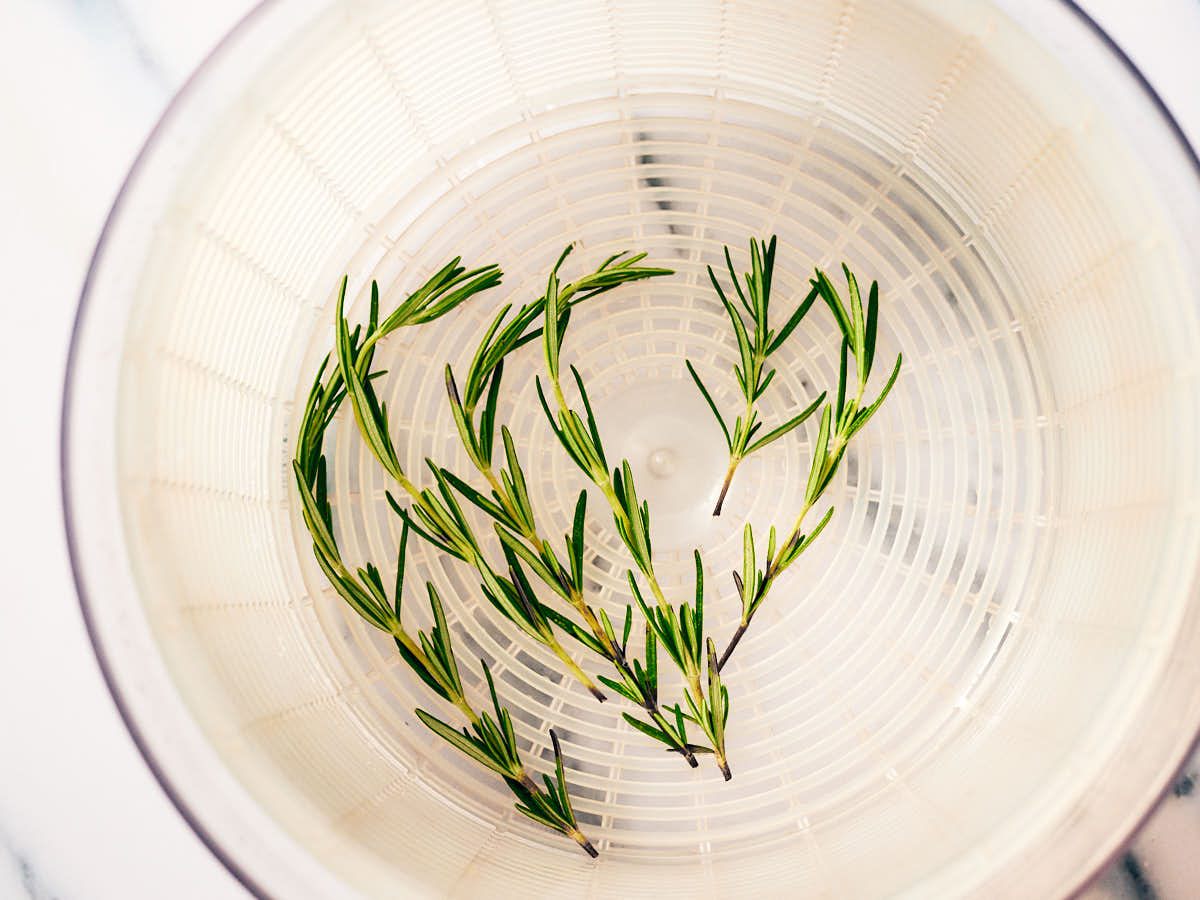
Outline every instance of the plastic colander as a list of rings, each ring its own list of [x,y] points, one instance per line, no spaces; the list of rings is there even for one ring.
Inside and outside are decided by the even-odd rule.
[[[187,819],[252,891],[280,898],[426,895],[581,898],[1054,896],[1072,892],[1110,857],[1152,806],[1191,745],[1200,717],[1200,254],[1200,168],[1169,118],[1121,53],[1068,3],[594,0],[413,3],[296,1],[266,4],[238,27],[180,93],[142,153],[105,229],[81,303],[65,408],[65,479],[71,548],[86,615],[112,689],[150,764]],[[740,613],[729,571],[740,564],[742,523],[789,528],[802,501],[813,422],[743,464],[720,519],[708,515],[726,463],[720,433],[683,367],[690,358],[725,410],[736,408],[733,337],[704,272],[728,244],[743,268],[749,236],[780,236],[773,305],[781,318],[804,295],[813,265],[880,281],[882,375],[898,351],[906,363],[889,401],[855,441],[829,494],[836,511],[828,529],[776,588],[727,670],[731,783],[708,764],[693,772],[623,723],[619,697],[601,706],[490,608],[465,568],[413,544],[409,591],[431,580],[445,599],[469,694],[482,700],[480,658],[493,668],[531,770],[548,772],[550,725],[562,736],[574,805],[600,859],[520,817],[503,785],[420,726],[416,705],[453,718],[323,580],[298,514],[289,464],[303,398],[332,340],[332,299],[348,273],[351,317],[364,318],[372,278],[389,309],[452,256],[504,268],[504,284],[437,322],[390,337],[377,354],[401,463],[420,478],[427,455],[467,475],[444,396],[442,365],[462,367],[500,304],[534,299],[563,246],[574,243],[567,279],[620,249],[642,250],[677,274],[624,287],[579,307],[563,352],[588,382],[610,458],[628,457],[651,507],[658,569],[669,594],[687,598],[694,546],[704,551],[710,632],[723,644]],[[384,476],[343,414],[327,442],[336,524],[347,560],[393,566],[400,524],[384,503]],[[552,440],[532,388],[542,361],[533,345],[510,361],[501,416],[513,431],[546,532],[565,531],[582,477]],[[838,345],[832,318],[816,307],[779,355],[763,418],[778,423],[836,383]],[[625,605],[627,558],[599,501],[588,518],[586,572],[592,602],[615,613]]]

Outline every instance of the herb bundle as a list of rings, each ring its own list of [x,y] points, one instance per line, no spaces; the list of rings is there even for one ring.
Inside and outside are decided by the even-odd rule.
[[[496,532],[506,550],[516,555],[547,587],[580,614],[584,627],[546,607],[546,613],[563,629],[614,666],[618,679],[600,676],[600,681],[643,709],[650,722],[623,713],[627,722],[682,755],[692,767],[698,766],[694,753],[709,749],[689,742],[682,715],[667,717],[658,702],[657,645],[647,625],[644,662],[632,657],[629,648],[633,609],[627,604],[620,639],[606,610],[595,611],[584,597],[583,560],[587,491],[582,489],[575,504],[571,535],[563,537],[569,566],[562,565],[549,540],[540,533],[528,494],[526,479],[508,427],[500,426],[506,466],[497,475],[493,463],[497,402],[505,357],[549,329],[560,343],[575,304],[629,282],[673,273],[668,269],[637,266],[646,254],[627,256],[622,253],[608,258],[595,271],[556,290],[556,313],[546,314],[547,295],[523,305],[505,326],[512,305],[503,307],[488,328],[467,371],[465,392],[460,395],[451,367],[446,367],[446,385],[452,413],[463,445],[472,464],[492,489],[488,498],[460,478],[443,469],[443,475],[464,496],[494,520]],[[555,272],[570,251],[569,246],[557,263]],[[541,330],[531,327],[540,319],[545,320]]]
[[[458,709],[470,725],[459,730],[420,708],[414,712],[428,728],[472,759],[501,776],[517,799],[516,809],[528,817],[571,838],[593,858],[598,853],[579,828],[567,791],[561,749],[557,735],[550,731],[556,765],[554,780],[544,774],[544,790],[533,781],[521,760],[510,713],[500,702],[487,663],[482,663],[495,715],[477,711],[466,698],[441,599],[432,583],[426,584],[434,625],[428,632],[417,631],[414,637],[402,624],[402,603],[408,524],[403,525],[397,558],[394,590],[390,601],[379,569],[370,562],[352,574],[344,563],[335,539],[325,460],[322,449],[324,435],[347,392],[347,382],[340,366],[325,379],[328,357],[320,367],[302,415],[293,466],[304,521],[312,539],[314,555],[333,588],[365,621],[393,637],[401,658],[434,693]],[[474,291],[466,291],[457,301],[440,307],[414,304],[412,318],[390,316],[383,327],[377,324],[378,292],[373,284],[371,322],[365,333],[357,329],[346,340],[351,352],[368,357],[384,326],[394,328],[438,317]],[[490,274],[473,285],[485,284],[494,277]]]
[[[757,404],[774,377],[776,369],[766,367],[766,360],[779,348],[798,326],[816,299],[819,291],[814,287],[788,318],[777,334],[767,325],[776,246],[776,239],[773,235],[763,250],[756,239],[750,240],[751,272],[745,274],[746,289],[743,293],[727,246],[724,251],[728,271],[739,301],[749,319],[749,329],[741,311],[727,297],[711,266],[707,267],[709,278],[732,324],[740,357],[733,369],[735,378],[745,400],[744,412],[736,417],[732,430],[728,427],[709,391],[689,360],[684,361],[689,373],[713,413],[725,439],[729,453],[729,463],[712,515],[719,516],[736,469],[744,458],[788,433],[808,419],[824,400],[824,393],[806,409],[754,440],[763,423],[759,421]]]
[[[566,248],[549,276],[544,302],[543,347],[548,378],[557,410],[552,412],[539,378],[536,383],[539,398],[551,427],[567,454],[601,491],[610,506],[616,530],[653,595],[657,608],[650,610],[631,570],[627,572],[630,589],[649,627],[685,677],[688,689],[684,696],[692,714],[686,715],[676,706],[677,735],[663,729],[661,723],[649,724],[629,719],[641,731],[671,746],[677,738],[687,741],[683,731],[685,718],[700,726],[710,742],[714,757],[726,780],[732,778],[725,752],[725,728],[729,712],[728,692],[721,681],[712,639],[705,644],[703,613],[703,570],[698,550],[696,554],[695,605],[683,602],[676,613],[666,598],[654,569],[648,504],[639,501],[629,461],[625,460],[611,471],[582,377],[572,365],[571,371],[584,411],[583,416],[567,402],[561,383],[560,353],[565,327],[558,326],[564,289],[557,274],[571,247]],[[703,686],[706,669],[708,693]]]
[[[805,519],[831,483],[849,442],[867,423],[879,408],[894,385],[902,364],[902,353],[898,355],[886,384],[873,402],[863,407],[863,398],[874,361],[878,323],[878,282],[872,282],[865,311],[856,278],[847,266],[843,264],[850,301],[849,311],[828,277],[818,268],[811,282],[812,290],[821,297],[832,313],[842,335],[838,388],[835,402],[824,406],[810,466],[803,504],[792,529],[779,547],[774,526],[769,531],[764,568],[757,568],[754,536],[750,523],[745,524],[743,539],[743,571],[732,575],[743,608],[739,624],[719,661],[719,668],[725,665],[748,628],[754,615],[779,577],[813,542],[829,522],[834,510],[830,508],[816,526],[806,534],[802,532]],[[854,356],[857,382],[856,394],[847,400],[848,358]]]
[[[372,387],[371,361],[378,333],[407,309],[420,310],[431,306],[444,312],[476,293],[499,282],[500,272],[494,266],[464,274],[455,260],[430,280],[417,294],[435,284],[426,302],[413,305],[410,299],[378,327],[378,289],[373,285],[366,339],[356,348],[343,310],[346,282],[342,283],[336,307],[336,353],[338,365],[360,431],[373,456],[412,501],[412,513],[402,508],[390,491],[386,494],[390,504],[411,528],[436,548],[472,566],[481,578],[481,589],[490,604],[529,637],[551,650],[569,673],[602,702],[606,698],[589,676],[581,670],[558,640],[545,607],[535,601],[516,555],[507,552],[509,578],[497,574],[487,561],[479,543],[456,498],[446,473],[431,460],[425,460],[436,482],[437,490],[417,488],[401,467],[389,430],[386,404],[379,402]],[[466,282],[458,290],[435,303],[453,283]],[[430,320],[416,317],[410,325]]]
[[[486,489],[426,458],[434,488],[420,488],[403,469],[389,430],[387,406],[375,394],[372,362],[378,342],[399,328],[433,321],[501,280],[496,265],[468,271],[454,258],[381,322],[378,287],[373,282],[368,322],[352,329],[343,312],[347,281],[343,278],[336,305],[334,367],[322,362],[303,413],[294,462],[295,478],[316,560],[338,595],[363,619],[392,637],[403,660],[432,691],[459,711],[468,724],[459,730],[420,708],[415,712],[425,725],[461,752],[505,779],[524,815],[571,838],[593,857],[597,852],[579,829],[567,790],[559,737],[550,729],[556,771],[539,788],[521,762],[510,714],[499,698],[488,666],[482,664],[493,712],[477,712],[465,695],[440,596],[431,583],[426,587],[434,625],[427,631],[407,632],[401,620],[405,554],[410,530],[434,548],[471,566],[479,577],[481,593],[505,619],[556,655],[563,668],[602,702],[606,697],[560,643],[562,632],[607,661],[616,677],[597,676],[599,681],[640,708],[645,718],[624,712],[626,722],[696,767],[699,753],[711,753],[726,781],[732,777],[725,746],[730,703],[721,672],[775,583],[827,527],[832,508],[806,533],[803,525],[831,484],[850,441],[870,421],[896,382],[902,361],[899,355],[883,390],[864,407],[864,397],[874,362],[879,310],[878,284],[873,281],[864,305],[856,278],[844,264],[848,304],[822,270],[816,270],[808,293],[776,332],[768,322],[777,241],[750,241],[750,270],[739,283],[728,247],[724,257],[740,306],[730,301],[711,266],[708,274],[732,325],[740,357],[733,374],[746,405],[731,429],[689,359],[685,365],[722,429],[730,460],[713,515],[718,515],[740,461],[800,426],[824,403],[800,513],[782,543],[771,526],[761,568],[752,526],[744,525],[742,570],[732,576],[742,608],[739,623],[719,658],[715,641],[705,630],[705,586],[701,551],[694,550],[695,578],[692,598],[671,606],[655,571],[649,504],[640,499],[628,459],[610,465],[583,378],[569,365],[576,404],[568,402],[562,371],[562,348],[572,311],[579,303],[630,282],[673,274],[669,269],[638,265],[646,254],[611,256],[594,270],[564,285],[558,275],[572,248],[566,247],[549,274],[544,294],[516,308],[508,304],[491,320],[465,373],[462,391],[450,365],[443,372],[450,411],[469,462]],[[630,594],[620,629],[587,599],[584,578],[587,489],[580,490],[560,551],[539,525],[514,437],[497,416],[505,359],[540,337],[547,387],[536,377],[538,400],[561,447],[603,496],[633,565],[626,573]],[[389,490],[386,499],[403,522],[391,599],[378,568],[370,561],[353,573],[344,565],[335,540],[322,444],[325,431],[347,396],[360,434],[373,456],[410,503],[406,509]],[[820,297],[841,332],[839,381],[834,402],[822,393],[810,406],[762,435],[758,404],[776,374],[768,362]],[[460,496],[487,515],[498,538],[504,565],[493,568],[459,501]],[[683,703],[665,704],[659,698],[659,644],[684,678]],[[538,600],[536,582],[570,607],[578,620]],[[641,660],[630,646],[635,604],[643,617]],[[702,730],[708,745],[689,740],[687,723]],[[848,397],[849,358],[853,357],[857,386]]]

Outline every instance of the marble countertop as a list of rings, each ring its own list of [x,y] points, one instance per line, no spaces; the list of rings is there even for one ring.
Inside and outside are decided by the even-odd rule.
[[[0,451],[8,474],[9,515],[0,526],[7,575],[0,632],[0,720],[6,724],[0,744],[0,898],[245,898],[246,893],[192,833],[150,775],[118,717],[84,633],[68,568],[59,504],[57,439],[61,378],[77,295],[93,245],[123,175],[168,98],[214,43],[254,4],[251,0],[0,0],[0,120],[6,124],[0,152],[0,252],[8,295],[0,308],[0,365],[4,383],[38,386],[4,395],[11,423]],[[1143,69],[1196,143],[1200,146],[1200,67],[1193,52],[1200,43],[1200,3],[1195,0],[1080,0]],[[1183,900],[1200,895],[1200,754],[1124,854],[1085,894],[1086,900],[1141,898]]]

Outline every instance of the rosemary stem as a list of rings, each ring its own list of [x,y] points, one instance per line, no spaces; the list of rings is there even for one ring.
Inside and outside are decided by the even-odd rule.
[[[619,650],[607,636],[591,608],[577,590],[573,588],[569,591],[568,603],[580,614],[588,628],[604,648],[606,656],[614,663],[618,661]]]
[[[424,664],[429,662],[424,652],[399,624],[392,626],[391,632],[392,636],[403,645],[405,649]]]
[[[804,520],[815,503],[815,499],[811,502],[806,502],[797,518],[793,528],[782,545],[776,559],[783,554],[784,549],[789,547],[799,538]],[[777,567],[776,560],[769,560],[766,574],[771,581],[782,572],[782,568]],[[769,586],[768,580],[764,577],[764,588]],[[760,589],[760,593],[765,593],[765,589]]]
[[[603,476],[594,479],[610,506],[615,517],[619,519],[623,527],[628,528],[630,524],[625,512],[618,499],[612,483],[611,476],[606,472]]]
[[[749,623],[744,621],[740,623],[723,653],[718,663],[718,671],[721,671],[746,631]]]
[[[401,471],[391,473],[402,489],[418,504],[422,502],[421,492],[413,482]]]
[[[477,468],[487,481],[492,488],[507,512],[516,519],[520,518],[516,514],[516,510],[509,501],[508,497],[499,479],[495,474],[493,467],[490,465],[477,463]],[[473,409],[468,414],[473,416]]]
[[[567,835],[575,840],[588,855],[593,858],[598,857],[598,852],[584,834],[577,829],[572,829]]]
[[[754,613],[771,588],[775,579],[785,570],[787,566],[780,566],[777,561],[799,537],[804,520],[814,503],[806,503],[802,509],[792,530],[777,552],[776,557],[768,560],[761,583],[752,602],[743,598],[743,617],[718,662],[718,671],[722,670],[752,621]]]
[[[648,583],[660,609],[668,614],[672,614],[672,608],[667,600],[654,571],[651,566],[645,574]]]
[[[751,418],[754,413],[754,394],[757,388],[759,378],[765,358],[765,349],[760,349],[756,347],[754,351],[752,364],[753,380],[750,371],[746,373],[747,385],[751,386],[746,395],[746,404],[743,419],[745,426],[737,446],[730,457],[737,456],[740,462],[741,455],[749,441],[749,430]]]
[[[591,858],[598,858],[598,853],[595,848],[583,833],[576,827],[566,827],[567,822],[557,826],[559,830],[577,843]],[[517,781],[526,791],[535,796],[541,795],[542,791],[529,776],[524,767],[520,766]]]
[[[518,808],[531,818],[572,838],[592,857],[599,855],[578,827],[567,792],[559,741],[553,729],[549,730],[557,765],[557,787],[547,778],[548,793],[539,789],[523,767],[507,710],[501,705],[486,661],[482,662],[500,728],[474,711],[464,695],[441,602],[432,583],[428,586],[435,627],[417,633],[418,641],[406,631],[400,619],[405,549],[411,521],[405,514],[400,544],[394,600],[388,602],[378,569],[368,562],[354,577],[344,565],[333,534],[333,525],[326,493],[326,460],[321,451],[324,434],[344,396],[352,396],[358,427],[380,465],[435,524],[437,515],[451,515],[466,536],[459,539],[449,535],[448,552],[486,568],[453,500],[446,496],[446,511],[428,503],[402,469],[387,432],[385,408],[374,403],[369,370],[373,349],[382,336],[399,326],[431,321],[465,300],[469,294],[498,284],[500,273],[494,265],[466,274],[465,278],[479,277],[446,298],[446,292],[463,280],[457,257],[381,325],[377,325],[379,287],[372,281],[371,315],[364,335],[361,326],[351,333],[342,312],[348,278],[343,278],[337,305],[337,369],[323,382],[329,357],[322,364],[304,410],[293,466],[303,505],[304,521],[312,537],[314,554],[336,591],[364,620],[394,638],[405,662],[433,691],[461,712],[474,728],[474,735],[466,728],[458,729],[419,708],[414,711],[425,726],[470,757],[503,776],[518,798]],[[468,559],[467,545],[475,550],[474,559]],[[439,488],[447,496],[446,485],[439,477]]]
[[[580,613],[589,629],[601,644],[608,658],[615,663],[623,656],[619,649],[607,636],[592,610],[577,591],[573,589],[569,592],[571,605]]]
[[[612,473],[605,468],[593,467],[589,474],[594,484],[600,489],[621,529],[627,534],[633,534],[633,525],[616,493]],[[693,752],[685,745],[674,739],[673,730],[662,713],[657,701],[652,697],[645,697],[642,705],[653,721],[669,739],[673,749],[682,754],[692,768],[699,767]],[[652,562],[647,560],[643,573],[661,611],[673,616],[673,612],[655,575]],[[690,666],[691,670],[684,673],[698,708],[703,709],[706,703],[698,668]],[[604,646],[611,649],[611,661],[634,682],[638,680],[626,661],[623,652],[612,646],[605,636],[598,633]],[[551,373],[549,379],[558,408],[563,415],[570,409],[562,389],[560,379]],[[732,778],[721,747],[716,752],[717,762],[726,780]]]
[[[736,470],[745,456],[750,437],[750,430],[759,379],[767,355],[766,348],[760,340],[762,336],[759,332],[756,336],[756,344],[752,352],[752,362],[750,370],[746,372],[746,403],[742,419],[743,426],[737,433],[735,442],[730,444],[729,465],[716,503],[712,513],[714,517],[719,516]]]
[[[741,460],[740,456],[731,454],[730,461],[719,495],[713,510],[712,514],[715,518],[721,514],[723,504],[732,481],[735,471]]]
[[[600,702],[604,702],[606,697],[594,682],[573,660],[552,633],[546,644],[555,654],[574,677]],[[398,483],[417,503],[423,502],[420,492],[407,476],[400,472],[394,474]],[[476,569],[481,571],[488,565],[483,559],[476,556],[472,563]]]
[[[681,754],[692,768],[698,767],[698,762],[693,752],[687,746],[675,739],[672,727],[664,715],[655,697],[646,695],[643,691],[640,705],[659,729],[670,739],[671,747],[674,751]],[[629,682],[634,683],[638,681],[635,673],[629,664],[622,649],[618,646],[613,646],[613,651],[610,657],[611,662]]]
[[[565,412],[570,408],[562,391],[560,378],[551,376],[550,379],[555,396],[556,401],[560,410]]]
[[[589,676],[579,667],[562,646],[558,639],[552,635],[546,644],[555,654],[572,675],[600,702],[604,702],[606,698],[602,691],[598,688]]]
[[[607,500],[615,516],[619,518],[626,529],[630,529],[628,518],[616,495],[610,475],[606,473],[603,480],[597,479],[596,482]],[[659,608],[669,615],[674,615],[651,565],[643,573]],[[684,673],[691,692],[699,708],[703,708],[706,701],[701,685],[699,671],[695,669]],[[723,750],[717,750],[717,762],[727,781],[731,778],[727,764],[724,759]],[[692,768],[698,766],[693,753],[685,747],[677,747]],[[649,705],[643,707],[654,717],[663,718],[656,703],[653,710]],[[662,728],[663,722],[658,721],[660,728],[667,734],[671,733],[669,728]]]
[[[454,705],[465,715],[472,725],[480,726],[480,721],[479,717],[472,707],[468,704],[464,698],[460,697],[454,701]]]

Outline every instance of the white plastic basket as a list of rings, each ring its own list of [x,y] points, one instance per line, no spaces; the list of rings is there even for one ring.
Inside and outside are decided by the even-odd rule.
[[[1200,718],[1200,484],[1199,172],[1196,161],[1131,69],[1068,3],[1002,9],[980,2],[504,2],[435,4],[299,1],[265,5],[233,34],[180,95],[143,154],[104,234],[82,303],[65,410],[65,485],[73,557],[96,649],[137,741],[185,816],[249,888],[269,896],[706,897],[1048,896],[1070,892],[1105,861],[1149,809],[1190,745]],[[491,663],[533,769],[546,771],[549,725],[562,735],[576,811],[602,855],[596,862],[516,814],[505,789],[422,728],[411,709],[438,706],[385,641],[335,597],[313,561],[289,477],[298,407],[331,340],[335,285],[348,272],[357,317],[373,278],[392,305],[452,256],[505,269],[504,285],[436,323],[391,337],[377,355],[402,463],[417,474],[426,455],[465,472],[442,389],[441,365],[462,366],[500,303],[534,298],[564,244],[576,242],[567,277],[621,249],[643,249],[677,275],[625,287],[579,308],[564,351],[587,378],[611,455],[629,457],[650,507],[664,584],[689,585],[692,547],[704,550],[712,633],[727,637],[739,613],[727,572],[740,562],[741,523],[789,525],[801,502],[811,435],[785,438],[742,465],[722,518],[707,515],[726,462],[718,431],[684,372],[686,355],[729,407],[734,344],[703,270],[730,243],[742,265],[749,236],[779,235],[776,307],[802,296],[811,267],[847,263],[882,287],[880,359],[906,356],[894,394],[854,445],[833,488],[832,525],[778,587],[731,665],[730,784],[710,766],[691,772],[622,723],[618,699],[601,707],[494,613],[463,569],[415,549],[409,572],[441,588],[462,657]],[[345,415],[327,444],[337,521],[347,559],[391,562],[399,532],[378,470]],[[532,347],[509,366],[504,416],[518,439],[539,512],[560,531],[582,482],[547,430],[531,386],[541,361]],[[836,383],[834,323],[815,309],[782,353],[765,414],[778,422]],[[596,502],[586,571],[601,605],[623,607],[625,554]]]

